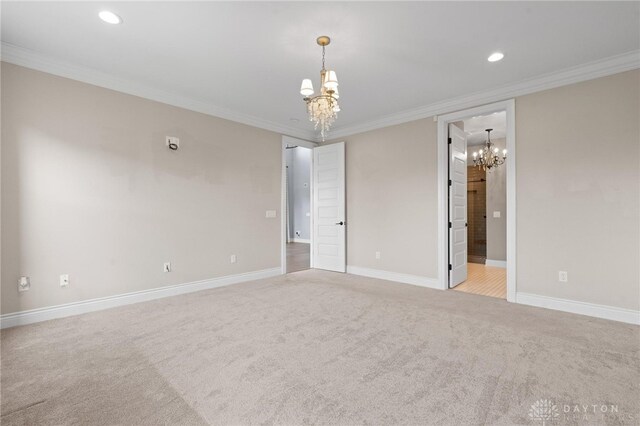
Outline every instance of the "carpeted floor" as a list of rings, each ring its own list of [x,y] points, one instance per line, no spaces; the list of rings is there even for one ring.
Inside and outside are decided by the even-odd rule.
[[[474,424],[542,424],[542,415],[553,416],[545,424],[637,424],[640,419],[639,330],[637,326],[512,304],[503,300],[450,291],[445,292],[349,275],[310,270],[278,277],[1,331],[1,425],[68,424],[338,424],[426,424],[449,425]],[[553,401],[555,408],[530,411],[541,400]]]

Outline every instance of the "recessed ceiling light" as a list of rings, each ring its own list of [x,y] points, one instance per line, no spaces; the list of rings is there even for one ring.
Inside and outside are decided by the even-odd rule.
[[[101,11],[99,14],[100,19],[101,19],[105,22],[111,24],[119,24],[123,21],[122,20],[118,15],[110,11]]]
[[[496,53],[492,53],[488,58],[488,61],[491,62],[495,62],[499,61],[504,58],[504,54],[500,52],[494,52]]]

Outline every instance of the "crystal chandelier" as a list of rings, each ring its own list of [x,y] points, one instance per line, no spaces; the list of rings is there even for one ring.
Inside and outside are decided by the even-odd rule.
[[[490,137],[490,132],[494,129],[486,129],[487,135],[487,140],[484,148],[482,148],[477,152],[472,152],[474,165],[486,171],[486,169],[490,171],[505,163],[507,154],[507,150],[503,149],[501,158],[498,154],[500,150],[492,144]]]
[[[322,68],[320,74],[320,93],[314,96],[314,91],[311,79],[304,79],[302,82],[300,92],[303,96],[306,103],[310,121],[314,122],[316,131],[319,128],[322,140],[324,141],[328,131],[337,117],[337,114],[340,110],[338,102],[339,95],[338,90],[338,83],[335,71],[325,69],[325,47],[330,44],[330,38],[327,36],[321,36],[317,38],[317,44],[322,47]]]

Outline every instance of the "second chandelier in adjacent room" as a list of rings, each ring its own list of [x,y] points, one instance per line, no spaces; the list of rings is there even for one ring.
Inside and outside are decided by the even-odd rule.
[[[495,147],[490,138],[490,132],[494,129],[486,129],[487,135],[487,140],[484,148],[479,149],[479,151],[473,153],[473,161],[474,165],[486,171],[494,169],[501,165],[506,161],[507,151],[505,148],[502,152],[502,156],[499,156],[499,148]]]

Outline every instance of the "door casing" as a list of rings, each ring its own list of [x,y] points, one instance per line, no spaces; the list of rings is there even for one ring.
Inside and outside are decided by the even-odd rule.
[[[504,101],[498,102],[443,115],[437,117],[437,145],[438,169],[438,286],[445,290],[449,288],[448,272],[449,234],[448,223],[449,219],[448,204],[448,170],[449,164],[448,151],[448,124],[478,115],[484,115],[502,111],[506,111],[507,128],[506,133],[506,146],[508,154],[506,162],[507,170],[507,301],[516,302],[517,285],[516,278],[516,165],[515,104],[514,99]]]

